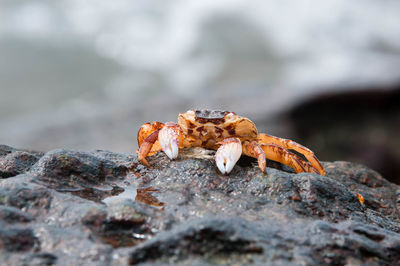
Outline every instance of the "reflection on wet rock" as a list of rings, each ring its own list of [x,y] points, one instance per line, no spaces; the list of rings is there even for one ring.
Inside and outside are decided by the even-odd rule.
[[[84,225],[86,225],[91,231],[94,237],[105,243],[109,244],[116,248],[119,247],[133,246],[150,238],[153,234],[151,219],[154,215],[155,210],[145,205],[136,202],[131,199],[122,199],[124,198],[110,202],[106,211],[98,210],[89,211],[82,220]]]
[[[156,192],[159,190],[152,187],[147,187],[149,188],[145,188],[137,189],[137,194],[135,200],[138,201],[148,204],[153,206],[160,207],[164,206],[164,203],[159,201],[156,197],[152,195],[152,192]]]

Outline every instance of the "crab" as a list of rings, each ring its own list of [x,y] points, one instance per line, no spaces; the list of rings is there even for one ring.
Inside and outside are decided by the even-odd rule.
[[[148,168],[150,165],[146,158],[162,150],[172,160],[178,157],[179,149],[200,147],[202,148],[216,150],[215,156],[216,166],[222,174],[229,174],[240,157],[242,153],[247,156],[256,158],[258,163],[259,168],[262,172],[266,172],[266,159],[276,161],[293,168],[296,173],[307,172],[325,175],[325,170],[317,158],[311,150],[293,141],[258,132],[254,123],[246,117],[242,117],[233,112],[212,110],[190,110],[184,113],[180,113],[178,117],[178,123],[172,122],[163,123],[159,122],[147,123],[143,124],[139,130],[137,138],[139,148],[137,151],[139,161]],[[306,160],[294,153],[288,150],[293,150],[305,156]]]

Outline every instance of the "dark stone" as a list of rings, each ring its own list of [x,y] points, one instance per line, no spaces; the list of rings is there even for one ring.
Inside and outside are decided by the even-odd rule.
[[[400,88],[399,84],[390,88],[354,88],[350,91],[346,90],[322,95],[308,99],[285,113],[278,119],[290,122],[290,132],[281,132],[292,139],[301,139],[303,145],[313,150],[319,157],[329,161],[342,160],[362,163],[382,174],[386,179],[400,185],[400,139]]]
[[[57,150],[45,154],[27,173],[0,180],[0,246],[4,255],[0,260],[0,264],[11,265],[27,264],[50,265],[54,264],[79,265],[174,264],[205,265],[209,264],[238,265],[343,265],[350,264],[395,265],[400,263],[400,187],[386,180],[378,173],[364,166],[347,162],[323,162],[327,176],[308,173],[295,174],[291,169],[274,162],[267,162],[267,173],[260,173],[255,159],[245,157],[239,161],[229,176],[220,175],[213,160],[208,156],[196,159],[185,157],[184,153],[177,159],[171,162],[162,152],[148,158],[152,166],[148,168],[138,163],[136,156],[102,151],[84,152]]]
[[[16,208],[0,205],[0,221],[2,221],[8,223],[23,223],[30,222],[32,219],[31,215]]]
[[[25,186],[23,184],[15,186],[0,188],[0,205],[4,205],[14,207],[29,213],[34,216],[35,216],[41,213],[45,213],[49,208],[51,203],[52,198],[51,193],[48,189],[39,187],[35,187]],[[18,221],[22,217],[15,216]]]
[[[387,264],[400,261],[398,237],[391,237],[388,231],[374,227],[350,222],[342,222],[338,224],[331,224],[324,222],[308,222],[303,221],[297,225],[303,228],[300,230],[290,226],[286,227],[278,222],[265,218],[268,223],[262,222],[251,222],[235,217],[227,217],[225,218],[208,218],[182,225],[174,230],[161,233],[152,239],[140,245],[133,250],[129,261],[131,265],[146,262],[174,263],[180,262],[184,264],[202,257],[204,262],[213,262],[230,265],[237,263],[242,265],[251,263],[262,264],[274,264],[279,263],[300,265],[309,264],[317,265],[326,264],[342,265],[352,261],[375,261],[381,264]]]
[[[151,158],[154,170],[144,168],[142,175],[151,176],[141,180],[143,185],[160,188],[159,199],[165,203],[165,211],[170,212],[182,222],[172,227],[176,230],[160,233],[151,240],[141,244],[131,253],[130,263],[149,262],[171,263],[199,261],[199,263],[244,264],[253,262],[261,264],[310,264],[317,265],[329,263],[338,264],[377,261],[384,264],[399,261],[400,257],[396,252],[400,247],[400,216],[397,199],[400,189],[384,179],[377,173],[363,166],[346,162],[323,163],[327,171],[326,177],[308,173],[294,174],[268,168],[266,175],[259,172],[255,162],[249,166],[238,165],[229,176],[218,176],[214,163],[207,160],[188,160],[171,162],[162,155]],[[199,227],[211,227],[212,240],[205,236],[200,240],[211,245],[199,244],[185,234],[193,235],[193,226],[185,223],[189,212],[202,213],[201,217],[228,216],[219,222],[226,224],[233,223],[237,216],[244,220],[234,222],[251,229],[235,248],[226,243],[228,250],[234,250],[233,255],[219,250],[218,229],[210,225],[210,218],[195,220]],[[247,244],[257,251],[249,254],[245,248]],[[365,204],[360,203],[357,193],[364,196]],[[235,235],[239,234],[228,230],[221,235]],[[340,247],[336,239],[344,239]],[[310,220],[315,222],[312,226],[308,225]],[[262,228],[273,228],[267,232]],[[316,233],[324,229],[324,234]],[[351,231],[349,227],[359,228]],[[237,247],[243,245],[244,251]],[[315,244],[309,244],[313,240]]]
[[[262,254],[264,250],[257,240],[258,238],[254,231],[250,229],[246,221],[233,217],[229,219],[217,219],[213,218],[207,219],[200,219],[190,223],[179,226],[176,230],[168,231],[160,234],[156,237],[135,249],[131,254],[129,264],[136,264],[144,262],[160,261],[164,262],[170,260],[171,256],[176,261],[182,260],[194,255],[208,257],[221,255],[222,256],[228,256],[231,254]]]
[[[0,227],[0,250],[3,249],[9,252],[24,252],[32,250],[37,243],[37,239],[35,237],[31,229],[8,228]]]
[[[43,153],[25,150],[18,150],[5,145],[0,145],[0,178],[6,178],[21,174],[29,170],[31,166],[35,164],[43,154]]]
[[[124,190],[115,185],[110,189],[101,189],[100,187],[106,185],[110,184],[118,180],[123,180],[129,170],[133,165],[129,157],[104,151],[88,152],[81,152],[65,150],[55,150],[44,155],[32,169],[31,172],[37,181],[47,187],[55,189],[61,192],[68,192],[83,197],[94,199],[98,201],[106,197],[115,195],[120,193]],[[99,185],[99,189],[95,188],[96,185]]]
[[[94,184],[103,182],[109,179],[123,178],[127,172],[127,167],[110,160],[102,154],[93,155],[93,153],[80,152],[65,150],[57,150],[46,154],[45,154],[33,168],[31,172],[37,174],[37,179],[42,181],[46,184],[52,184],[55,188],[60,187],[74,187],[75,183],[86,184]]]
[[[22,265],[37,266],[48,266],[55,265],[57,261],[57,257],[55,255],[48,253],[35,253],[25,257],[22,261]]]
[[[152,237],[153,235],[152,230],[157,225],[153,225],[151,217],[155,217],[155,210],[151,207],[147,205],[127,199],[119,202],[110,204],[107,211],[97,210],[93,210],[87,213],[82,219],[82,223],[88,227],[93,233],[92,237],[97,239],[114,247],[121,247],[134,246]]]
[[[6,145],[0,145],[0,156],[6,156],[6,155],[11,153],[17,150],[17,149],[11,147]]]

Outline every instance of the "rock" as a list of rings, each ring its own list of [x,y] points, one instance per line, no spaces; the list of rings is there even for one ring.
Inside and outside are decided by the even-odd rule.
[[[355,91],[333,92],[305,100],[289,110],[282,113],[277,120],[290,122],[289,131],[280,133],[292,139],[301,139],[304,145],[310,148],[323,159],[330,160],[340,160],[352,161],[364,164],[377,171],[393,183],[400,184],[400,155],[399,151],[400,145],[400,106],[400,87],[398,83],[394,88],[385,88],[379,87],[374,89],[364,88],[359,88]]]
[[[0,231],[0,263],[7,265],[35,263],[39,265],[66,264],[70,265],[93,264],[97,265],[162,264],[203,264],[246,265],[252,263],[262,265],[380,264],[387,265],[400,263],[400,187],[386,180],[378,173],[362,165],[346,162],[323,162],[327,176],[307,173],[295,174],[291,169],[276,163],[268,162],[267,174],[261,173],[253,159],[245,157],[240,160],[229,176],[220,175],[214,163],[210,158],[194,159],[182,154],[177,160],[170,161],[162,152],[150,157],[151,168],[147,168],[138,163],[136,156],[103,151],[81,152],[56,149],[45,154],[26,173],[0,180],[0,223],[5,225]]]
[[[57,260],[57,257],[51,254],[47,253],[34,253],[33,255],[27,256],[22,259],[22,265],[39,266],[48,266],[55,265]]]
[[[93,236],[114,247],[119,247],[134,246],[153,236],[153,230],[156,230],[152,220],[157,217],[154,210],[150,209],[145,205],[139,202],[134,202],[132,199],[122,200],[123,201],[114,202],[108,207],[107,212],[96,210],[88,213],[83,217],[82,222],[92,231]]]
[[[29,213],[34,216],[46,213],[50,206],[52,200],[51,191],[41,187],[22,184],[15,184],[11,183],[4,185],[0,182],[0,204],[14,207]],[[10,219],[9,214],[6,219]],[[15,220],[13,218],[10,222]]]
[[[23,173],[28,170],[31,166],[35,164],[44,153],[30,151],[26,150],[18,150],[5,145],[0,145],[0,178],[6,178],[14,176]]]
[[[382,263],[388,263],[400,260],[399,250],[398,236],[393,238],[388,231],[371,226],[348,222],[340,222],[338,225],[320,221],[303,221],[295,226],[282,225],[279,221],[267,219],[268,226],[263,222],[257,222],[249,223],[247,220],[235,217],[215,218],[199,219],[191,223],[182,225],[174,230],[164,232],[134,249],[129,260],[130,265],[145,262],[177,263],[187,264],[202,257],[202,262],[208,262],[227,265],[256,263],[257,264],[286,264],[293,263],[297,265],[312,264],[316,265],[327,264],[343,265],[350,261],[373,261],[377,259]]]
[[[2,227],[0,230],[0,250],[3,249],[9,252],[17,252],[30,251],[35,245],[36,239],[34,235],[32,230],[27,229],[23,229],[8,227]]]
[[[174,262],[184,259],[192,259],[193,256],[213,257],[222,256],[228,257],[232,254],[241,254],[246,258],[245,254],[263,254],[264,248],[260,243],[260,239],[257,230],[252,230],[246,220],[233,217],[226,219],[219,219],[213,218],[203,219],[199,219],[184,225],[180,226],[174,230],[161,233],[156,237],[135,249],[131,254],[129,264],[137,264],[143,262],[148,262],[157,261],[165,262],[173,258]],[[225,259],[225,262],[235,262]]]
[[[32,218],[31,215],[16,208],[2,205],[0,205],[0,220],[4,221],[5,222],[10,223],[21,222],[19,223],[31,222]]]
[[[64,150],[57,150],[45,154],[33,168],[31,172],[36,174],[37,179],[43,182],[47,186],[54,188],[71,188],[82,187],[107,182],[111,179],[120,178],[124,177],[128,168],[127,166],[120,162],[119,161],[125,160],[125,164],[127,164],[128,158],[123,158],[120,156],[113,159],[112,154],[98,151],[96,155],[89,153]]]
[[[97,151],[94,156],[93,153],[80,152],[64,150],[55,150],[44,155],[32,169],[31,173],[34,175],[36,180],[46,186],[64,192],[68,192],[93,199],[100,200],[106,196],[110,196],[121,193],[124,190],[115,185],[114,181],[123,180],[128,170],[133,165],[130,165],[130,159],[126,156],[111,153],[103,151]]]

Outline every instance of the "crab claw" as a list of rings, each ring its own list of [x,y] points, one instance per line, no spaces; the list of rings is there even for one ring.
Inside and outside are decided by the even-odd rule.
[[[216,164],[218,168],[222,174],[229,174],[240,157],[242,153],[242,147],[240,139],[236,138],[227,138],[229,139],[225,139],[222,141],[217,143],[217,144],[221,144],[216,153],[216,158],[215,156]]]
[[[162,149],[165,153],[171,160],[177,158],[179,149],[179,131],[177,128],[178,125],[174,123],[166,123],[165,127],[162,128],[159,133],[158,138],[159,143]]]

